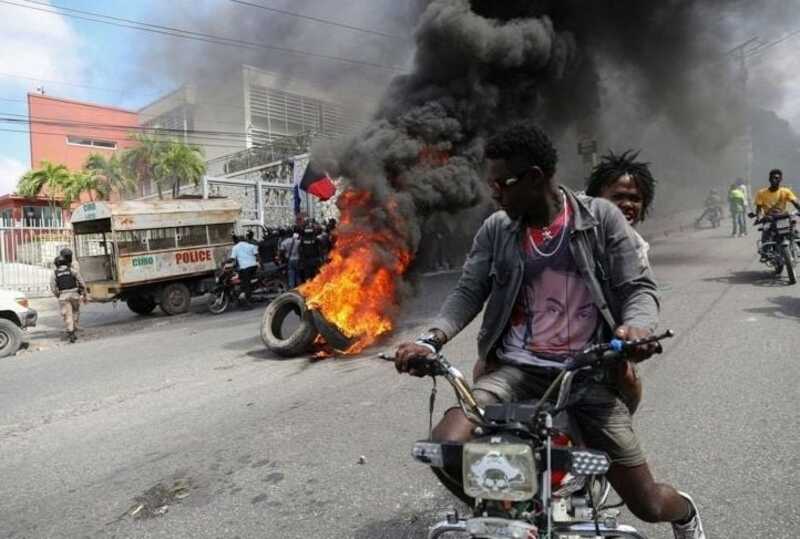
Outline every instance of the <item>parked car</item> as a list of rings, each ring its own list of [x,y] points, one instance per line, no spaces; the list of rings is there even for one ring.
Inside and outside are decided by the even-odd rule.
[[[19,291],[0,289],[0,357],[5,357],[15,354],[25,342],[25,337],[23,329],[35,326],[39,317],[36,311],[30,307],[27,297]]]

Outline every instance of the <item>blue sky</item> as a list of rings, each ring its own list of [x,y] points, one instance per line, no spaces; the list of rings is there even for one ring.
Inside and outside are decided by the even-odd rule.
[[[159,37],[152,34],[49,14],[0,3],[0,31],[4,37],[3,53],[0,57],[0,109],[5,114],[27,115],[26,93],[43,85],[48,95],[137,109],[175,86],[169,81],[144,87],[139,81],[143,79],[137,65],[137,45]],[[9,192],[16,183],[16,177],[30,166],[28,133],[0,131],[0,194]],[[52,0],[56,4],[78,9],[107,13],[122,17],[147,20],[158,0],[147,0],[98,2],[90,0]],[[25,130],[24,126],[2,123],[0,129]]]
[[[48,95],[106,104],[135,110],[176,87],[180,81],[155,79],[144,70],[144,57],[160,53],[159,40],[173,39],[135,30],[75,19],[0,3],[0,32],[3,37],[0,70],[0,116],[27,115],[26,93],[43,85]],[[798,129],[800,125],[800,60],[798,35],[752,61],[750,86],[752,103],[775,110]],[[213,7],[226,4],[227,0],[35,0],[71,8],[80,9],[149,22],[192,28],[193,19]],[[384,29],[380,5],[389,0],[258,0],[264,4],[335,19],[342,19],[341,6],[348,6],[351,12],[347,22],[357,13],[366,20],[355,23],[370,28]],[[28,134],[23,126],[0,122],[0,195],[12,191],[20,175],[30,167]],[[765,27],[763,21],[743,19],[734,11],[723,16],[731,18],[731,43],[739,43],[755,34],[767,40],[798,29],[800,15],[782,21],[774,27]],[[345,56],[363,57],[362,51],[342,51]],[[320,27],[305,23],[307,30],[320,33]],[[334,43],[342,44],[343,35],[340,30]],[[322,26],[322,35],[335,30]],[[23,0],[9,1],[39,7]],[[219,30],[227,35],[231,29]],[[192,49],[184,47],[190,57]]]

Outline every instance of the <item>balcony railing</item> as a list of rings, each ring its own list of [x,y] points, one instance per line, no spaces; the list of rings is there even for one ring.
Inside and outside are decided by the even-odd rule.
[[[207,164],[207,174],[218,177],[225,176],[278,161],[287,160],[297,155],[307,153],[310,149],[312,141],[317,137],[317,133],[311,132],[306,132],[298,135],[277,137],[273,136],[256,146],[228,155],[211,160]]]

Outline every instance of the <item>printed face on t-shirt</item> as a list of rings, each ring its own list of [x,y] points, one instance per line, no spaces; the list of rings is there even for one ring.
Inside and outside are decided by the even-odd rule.
[[[533,306],[533,331],[529,346],[533,351],[548,354],[562,354],[581,350],[589,343],[598,324],[598,313],[588,288],[578,274],[546,268],[533,280],[531,287],[526,291]]]

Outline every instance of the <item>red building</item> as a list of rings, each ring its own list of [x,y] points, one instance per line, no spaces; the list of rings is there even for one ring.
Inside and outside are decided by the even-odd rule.
[[[116,151],[130,147],[135,144],[131,139],[131,134],[138,126],[138,116],[136,112],[117,108],[35,94],[28,94],[30,134],[31,168],[37,168],[43,160],[65,165],[71,170],[81,170],[89,154],[96,153],[109,155]]]

